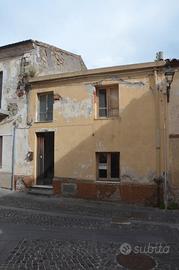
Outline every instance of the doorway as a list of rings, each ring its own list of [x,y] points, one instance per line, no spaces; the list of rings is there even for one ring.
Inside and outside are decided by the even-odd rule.
[[[52,181],[54,176],[54,132],[38,132],[40,133],[36,133],[37,139],[37,185],[52,185]]]

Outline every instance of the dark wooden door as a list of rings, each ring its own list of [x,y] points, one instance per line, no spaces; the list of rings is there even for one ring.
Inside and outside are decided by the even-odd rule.
[[[45,139],[43,135],[41,134],[37,134],[37,184],[44,184],[42,183],[43,179],[45,170]]]
[[[54,176],[54,132],[45,132],[41,133],[37,133],[37,185],[50,185],[52,184],[52,180]]]

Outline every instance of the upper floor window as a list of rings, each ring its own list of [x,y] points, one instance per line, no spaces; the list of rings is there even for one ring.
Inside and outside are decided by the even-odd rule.
[[[0,108],[1,108],[2,94],[3,78],[3,73],[1,70],[0,75]]]
[[[120,153],[118,152],[98,152],[97,154],[96,152],[97,170],[97,178],[98,180],[113,181],[118,181],[120,177]]]
[[[96,89],[97,97],[97,117],[102,118],[112,117],[116,117],[119,116],[119,94],[118,85],[108,85],[110,86],[99,87]]]
[[[38,95],[39,105],[38,117],[38,121],[42,122],[46,122],[54,120],[53,119],[53,100],[54,102],[53,92],[49,92],[51,93],[43,93]]]

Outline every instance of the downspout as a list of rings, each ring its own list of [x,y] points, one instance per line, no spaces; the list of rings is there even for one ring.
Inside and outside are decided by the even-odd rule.
[[[154,74],[154,75],[156,94],[156,142],[157,162],[157,166],[158,188],[158,192],[160,192],[160,185],[162,181],[163,183],[163,189],[164,187],[163,193],[165,209],[167,209],[168,205],[168,146],[168,108],[167,95],[165,94],[160,94],[160,90],[158,86],[157,85],[158,79],[157,72],[155,69]],[[162,99],[162,105],[160,100],[160,99]],[[161,143],[162,145],[162,150],[161,147]],[[163,177],[163,182],[162,180]]]
[[[157,76],[157,72],[158,71],[154,70],[154,82],[155,94],[155,98],[156,116],[156,167],[157,177],[158,179],[161,175],[161,140],[160,136],[161,132],[160,125],[160,95],[157,82],[158,80]]]
[[[156,176],[154,179],[155,184],[156,182],[157,188],[157,206],[160,207],[161,199],[161,185],[163,181],[163,179],[161,173],[161,156],[162,158],[161,151],[161,111],[160,96],[160,92],[158,80],[158,73],[156,69],[155,68],[153,72],[152,87],[154,97],[155,107],[155,141],[156,159]]]
[[[13,128],[12,143],[12,169],[11,184],[11,190],[14,190],[14,175],[15,159],[15,148],[16,132],[16,122],[13,123]]]
[[[167,96],[164,96],[164,120],[163,124],[164,134],[164,165],[164,197],[165,211],[168,207],[168,142],[167,121]]]

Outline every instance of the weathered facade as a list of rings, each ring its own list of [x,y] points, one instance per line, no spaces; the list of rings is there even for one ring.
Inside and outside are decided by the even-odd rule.
[[[179,74],[178,70],[175,74],[174,80],[172,84],[171,94],[170,99],[169,108],[168,113],[169,111],[169,154],[168,152],[169,158],[169,171],[170,187],[170,191],[177,201],[179,201]]]
[[[172,113],[168,116],[168,108],[165,75],[166,61],[157,61],[149,63],[90,70],[80,72],[38,77],[30,80],[31,86],[29,93],[29,112],[28,117],[31,121],[31,126],[29,130],[29,147],[33,153],[33,157],[29,164],[32,169],[32,177],[35,184],[52,184],[55,193],[85,198],[119,200],[130,202],[154,202],[157,195],[157,186],[154,180],[163,177],[165,173],[169,174],[169,136],[172,132]],[[51,112],[48,108],[44,109],[44,99],[51,101]],[[175,83],[177,83],[178,77],[177,67],[176,72]],[[176,183],[179,184],[176,176]]]
[[[163,184],[168,181],[167,188],[168,195],[179,200],[179,140],[178,107],[179,101],[178,88],[179,82],[178,61],[161,60],[149,63],[87,70],[81,57],[47,44],[32,40],[29,40],[0,47],[0,187],[16,189],[33,186],[52,186],[55,194],[86,198],[116,200],[120,201],[154,203],[162,190]],[[168,102],[165,72],[170,65],[176,71],[170,94],[170,102]],[[160,188],[155,184],[161,182]]]
[[[18,185],[17,179],[20,179],[20,176],[27,176],[32,175],[33,168],[29,160],[31,149],[28,142],[28,130],[31,124],[31,119],[28,118],[28,104],[29,102],[27,94],[29,90],[28,85],[28,80],[30,77],[48,74],[52,74],[75,71],[80,71],[86,69],[86,68],[81,57],[71,53],[41,42],[30,40],[25,41],[0,47],[0,89],[1,93],[0,120],[0,145],[1,149],[0,168],[0,187],[9,188],[13,188],[15,179]]]

